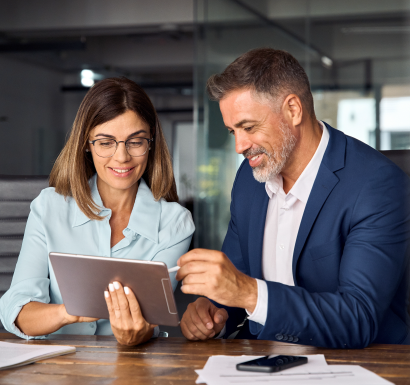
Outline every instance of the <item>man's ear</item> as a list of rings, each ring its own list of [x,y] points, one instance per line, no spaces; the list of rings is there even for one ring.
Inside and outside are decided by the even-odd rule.
[[[293,126],[297,126],[301,124],[302,120],[303,112],[303,106],[301,101],[299,97],[295,94],[291,94],[286,97],[282,107],[283,116],[285,116],[288,121],[292,123]]]

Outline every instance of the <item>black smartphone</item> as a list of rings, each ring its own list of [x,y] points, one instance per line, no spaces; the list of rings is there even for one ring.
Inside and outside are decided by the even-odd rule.
[[[267,356],[241,363],[238,363],[236,366],[237,370],[247,371],[262,372],[276,372],[291,368],[297,366],[302,365],[307,363],[308,361],[307,357],[297,356],[271,355]]]

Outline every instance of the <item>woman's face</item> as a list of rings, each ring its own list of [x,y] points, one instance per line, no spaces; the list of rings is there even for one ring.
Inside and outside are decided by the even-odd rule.
[[[89,150],[91,151],[93,160],[99,179],[99,188],[121,190],[126,190],[132,188],[142,176],[146,168],[148,160],[149,150],[142,156],[134,157],[130,156],[127,151],[124,143],[119,143],[117,149],[112,157],[104,158],[97,155],[95,146],[89,143]],[[150,139],[150,129],[147,123],[142,120],[135,112],[129,110],[121,115],[107,122],[97,126],[90,131],[89,140],[92,141],[99,139],[114,139],[117,141],[125,141],[131,138],[145,138]]]

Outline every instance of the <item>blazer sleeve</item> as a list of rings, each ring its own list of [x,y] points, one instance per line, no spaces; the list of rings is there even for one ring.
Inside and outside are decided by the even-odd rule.
[[[238,171],[232,190],[230,210],[231,214],[228,230],[223,243],[222,252],[225,253],[238,270],[250,276],[250,273],[244,261],[240,245],[237,226],[235,204],[235,191],[236,183],[245,163],[244,161]],[[225,306],[212,301],[217,307],[224,308],[227,310],[229,317],[226,324],[226,331],[224,336],[225,338],[237,330],[237,325],[243,322],[246,316],[246,312],[244,309]]]
[[[362,348],[373,342],[378,334],[379,328],[402,280],[409,260],[409,230],[410,216],[409,211],[410,195],[409,178],[395,166],[388,165],[369,176],[356,200],[350,221],[350,229],[344,247],[339,269],[339,281],[337,291],[312,293],[301,287],[293,287],[274,282],[268,282],[268,312],[266,322],[258,335],[258,339],[271,340],[278,339],[277,335],[286,334],[298,337],[298,343],[333,348]]]

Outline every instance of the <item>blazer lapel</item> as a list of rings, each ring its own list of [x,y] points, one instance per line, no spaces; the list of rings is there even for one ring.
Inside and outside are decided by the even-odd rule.
[[[299,229],[295,245],[292,264],[293,277],[295,285],[297,285],[296,274],[296,268],[298,260],[315,221],[322,207],[335,186],[339,182],[339,178],[333,173],[344,167],[344,163],[346,146],[346,138],[344,134],[336,130],[325,123],[329,132],[329,142],[326,150],[307,203],[305,209]]]
[[[254,195],[250,213],[248,250],[250,270],[251,276],[255,278],[262,279],[262,261],[263,241],[265,224],[269,199],[265,189],[265,183],[258,183]]]
[[[314,223],[321,209],[329,195],[339,180],[338,177],[322,165],[318,173],[303,215],[296,241],[294,251],[292,264],[293,276],[295,284],[296,286],[296,265],[307,238]]]

